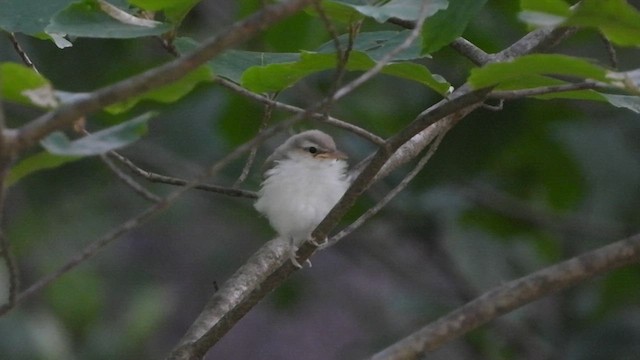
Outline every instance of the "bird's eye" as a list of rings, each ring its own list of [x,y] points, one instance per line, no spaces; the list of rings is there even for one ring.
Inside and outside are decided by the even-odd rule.
[[[317,147],[311,146],[307,148],[308,152],[312,154],[316,154],[318,151]]]

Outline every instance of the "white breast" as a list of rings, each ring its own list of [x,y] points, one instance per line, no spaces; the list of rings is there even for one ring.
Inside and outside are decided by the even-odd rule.
[[[326,215],[342,196],[349,185],[345,178],[346,162],[339,160],[322,160],[306,158],[288,159],[277,162],[276,166],[265,173],[267,177],[262,184],[258,200],[254,205],[257,210],[268,218],[272,227],[277,231],[279,235],[297,241],[306,240],[312,231]]]

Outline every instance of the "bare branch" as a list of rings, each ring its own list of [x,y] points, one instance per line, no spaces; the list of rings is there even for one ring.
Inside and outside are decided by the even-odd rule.
[[[232,46],[248,39],[259,31],[266,28],[280,20],[295,13],[314,0],[291,0],[276,3],[265,8],[251,16],[230,26],[220,34],[206,41],[197,49],[193,52],[163,65],[149,70],[143,73],[79,97],[75,100],[64,104],[21,127],[17,131],[5,132],[5,137],[9,138],[17,151],[23,150],[31,146],[51,132],[68,127],[77,119],[90,113],[95,112],[107,106],[168,84],[177,80],[227,49]]]
[[[23,63],[33,70],[37,73],[39,73],[39,72],[31,60],[18,41],[13,32],[9,32],[8,35],[10,41],[16,52],[21,59]]]
[[[617,53],[611,41],[601,32],[599,34],[606,48],[607,53],[609,60],[610,63],[613,69],[618,69],[619,65],[619,63]]]
[[[492,289],[481,296],[412,334],[371,357],[372,360],[384,360],[417,359],[429,351],[433,351],[447,342],[521,306],[604,273],[640,261],[640,234],[634,236],[575,257]]]
[[[110,155],[117,159],[131,170],[135,174],[151,182],[179,186],[185,186],[189,185],[189,181],[182,179],[162,175],[145,170],[139,167],[127,158],[115,152]],[[208,184],[203,184],[199,183],[192,186],[195,189],[203,190],[235,197],[242,197],[252,199],[257,199],[257,194],[251,191]]]
[[[518,90],[502,91],[493,91],[489,96],[490,98],[506,100],[510,100],[534,96],[571,91],[591,89],[602,89],[611,88],[606,84],[590,80],[586,80],[578,83],[565,84]]]
[[[563,27],[557,28],[540,28],[529,33],[504,50],[496,54],[490,56],[490,62],[500,62],[507,61],[516,57],[532,53],[546,50],[556,45],[563,40],[577,31],[577,28]]]
[[[108,156],[115,156],[116,152],[110,152],[109,155],[101,155],[100,158],[115,175],[125,184],[129,187],[135,192],[143,198],[149,201],[154,202],[161,202],[162,198],[146,189],[118,168]]]
[[[225,87],[235,92],[252,100],[265,104],[272,105],[274,108],[296,114],[308,112],[307,110],[270,99],[268,97],[254,93],[224,78],[216,78],[216,82]],[[384,139],[364,129],[352,124],[339,119],[316,112],[309,112],[308,115],[310,119],[322,122],[351,132],[369,141],[378,146],[383,146],[385,143]]]
[[[153,205],[143,212],[110,231],[102,237],[88,245],[59,268],[45,276],[20,293],[13,304],[8,304],[0,308],[0,316],[2,316],[14,307],[28,299],[61,277],[81,264],[88,259],[93,257],[103,248],[124,234],[137,227],[150,219],[168,206],[168,202],[164,202]]]
[[[491,59],[490,55],[478,47],[474,44],[464,38],[460,37],[453,41],[450,45],[452,48],[469,59],[476,65],[483,65],[489,62]]]
[[[236,188],[244,182],[248,176],[255,159],[256,154],[259,146],[254,146],[250,151],[247,160],[237,181],[233,184],[233,188]],[[273,110],[273,103],[269,103],[264,105],[264,112],[260,124],[258,131],[258,134],[262,132],[266,127],[272,116]],[[278,94],[274,94],[271,99],[274,99]]]

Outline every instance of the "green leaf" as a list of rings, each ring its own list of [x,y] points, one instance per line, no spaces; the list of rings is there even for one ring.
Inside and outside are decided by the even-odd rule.
[[[578,58],[563,55],[547,54],[534,54],[520,57],[510,62],[488,64],[484,67],[472,69],[469,79],[470,84],[475,88],[481,88],[496,85],[505,82],[533,75],[561,75],[608,82],[605,69],[586,60]]]
[[[69,162],[75,161],[81,158],[76,156],[60,156],[48,153],[43,151],[28,157],[16,164],[10,171],[7,177],[6,186],[11,186],[26,176],[35,172],[55,168]]]
[[[64,8],[76,0],[0,0],[0,28],[7,32],[20,32],[30,35],[34,35],[44,33],[44,29],[49,23],[51,16]]]
[[[28,157],[21,161],[12,168],[8,176],[6,184],[10,186],[29,174],[39,171],[58,167],[66,163],[78,160],[86,156],[102,154],[112,150],[126,146],[138,140],[147,130],[147,122],[155,114],[147,113],[117,125],[97,132],[72,142],[63,133],[57,132],[53,133],[41,141],[41,145],[47,150]]]
[[[617,44],[623,46],[640,46],[640,12],[634,7],[624,0],[584,0],[577,5],[574,13],[567,21],[564,25],[570,25],[594,27],[598,28],[608,39]]]
[[[253,66],[262,66],[276,63],[291,62],[297,61],[301,56],[296,53],[276,53],[256,52],[237,50],[229,50],[214,58],[209,64],[216,75],[224,77],[236,82],[240,83],[243,71]],[[195,40],[188,38],[179,38],[173,43],[182,55],[188,54],[200,45]]]
[[[96,1],[89,0],[72,4],[63,10],[54,15],[49,25],[45,30],[50,33],[60,33],[78,37],[105,38],[131,38],[160,35],[173,29],[169,24],[159,23],[153,26],[142,26],[129,24],[119,21],[108,15],[100,8]]]
[[[41,75],[30,68],[21,64],[13,63],[0,63],[0,96],[2,99],[27,105],[34,105],[40,107],[50,108],[55,106],[55,97],[50,82]],[[38,101],[46,98],[48,93],[49,97],[48,101]],[[42,96],[37,96],[39,92]]]
[[[463,34],[469,22],[485,4],[487,0],[449,0],[449,6],[444,10],[440,11],[425,21],[422,30],[422,52],[426,54],[433,53]]]
[[[214,78],[211,70],[207,65],[203,65],[189,73],[177,81],[129,99],[122,102],[111,105],[105,108],[106,111],[113,114],[116,114],[128,111],[141,101],[146,100],[150,100],[163,103],[173,103],[192,91],[199,83],[211,81]]]
[[[243,73],[241,84],[250,90],[256,92],[273,92],[282,90],[292,85],[301,79],[313,73],[335,68],[337,61],[335,54],[303,52],[299,61],[295,62],[275,64],[250,68]],[[443,94],[448,90],[450,85],[440,77],[432,75],[426,67],[412,63],[392,63],[385,66],[381,72],[387,74],[397,76],[422,83]],[[375,62],[365,53],[358,51],[352,51],[345,68],[350,71],[365,71],[375,66]]]
[[[640,46],[640,12],[625,0],[583,0],[576,4],[572,10],[566,2],[559,0],[546,0],[542,1],[528,0],[521,0],[522,11],[519,16],[522,21],[538,26],[572,26],[589,27],[597,29],[613,42],[622,46]]]

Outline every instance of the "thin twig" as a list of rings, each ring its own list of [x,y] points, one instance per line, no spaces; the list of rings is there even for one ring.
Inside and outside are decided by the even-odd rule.
[[[583,254],[499,286],[489,291],[472,301],[428,325],[371,357],[370,360],[387,360],[416,359],[454,339],[504,314],[545,296],[575,285],[609,271],[640,261],[640,234],[631,237]]]
[[[384,196],[380,201],[370,208],[356,220],[348,226],[329,239],[327,246],[331,246],[339,241],[344,237],[350,234],[375,215],[402,191],[406,188],[406,187],[424,167],[436,151],[440,143],[448,131],[446,129],[437,136],[424,156],[420,159],[416,165],[403,179],[403,180]]]
[[[151,192],[138,183],[118,168],[114,163],[109,157],[110,156],[117,158],[114,154],[118,154],[113,151],[106,155],[101,155],[100,158],[118,178],[135,192],[143,198],[149,201],[154,202],[161,202],[163,199],[159,196]]]
[[[143,169],[134,164],[131,160],[115,152],[111,155],[126,166],[135,174],[151,182],[179,186],[185,186],[191,183],[187,180],[181,179],[158,174]],[[235,197],[240,197],[252,199],[257,199],[257,194],[251,191],[208,184],[195,184],[192,188],[212,192]]]
[[[611,41],[601,32],[599,32],[599,34],[605,46],[609,59],[609,61],[613,69],[618,69],[619,65],[619,63],[617,53]]]
[[[609,88],[611,87],[606,84],[590,80],[586,80],[578,83],[565,84],[548,86],[535,88],[515,90],[494,91],[489,94],[489,98],[508,100],[518,99],[521,98],[556,93],[583,90],[588,90]]]
[[[290,113],[297,114],[307,112],[309,111],[292,105],[272,100],[267,97],[250,91],[240,86],[229,80],[219,77],[214,80],[219,84],[247,98],[263,104],[270,104],[276,109],[286,111]],[[325,114],[314,112],[309,112],[308,116],[310,119],[318,121],[349,131],[378,146],[382,146],[386,143],[384,139],[367,130],[342,120],[330,116],[326,118]]]
[[[7,302],[0,307],[0,313],[4,307],[11,308],[15,305],[20,288],[20,275],[16,260],[11,248],[11,245],[4,231],[0,229],[0,255],[3,259],[9,275],[9,288]]]
[[[416,23],[416,28],[412,30],[404,41],[382,57],[373,67],[363,74],[338,90],[333,96],[334,100],[338,100],[366,82],[379,73],[396,55],[405,50],[420,36],[420,30],[426,18],[427,11],[429,7],[426,2],[422,2],[419,19]]]
[[[22,62],[37,73],[39,73],[39,72],[35,66],[18,41],[15,35],[15,33],[9,31],[8,35],[9,39],[18,55],[21,58]]]
[[[250,151],[247,159],[240,175],[232,187],[236,188],[242,184],[245,181],[249,174],[257,153],[258,147],[254,146]],[[274,106],[273,102],[264,105],[264,113],[259,126],[258,133],[259,134],[266,128],[270,120],[271,120]],[[272,94],[274,95],[270,97],[272,100],[276,98],[277,94]]]
[[[162,198],[155,194],[154,194],[145,188],[119,169],[109,158],[109,155],[116,158],[123,157],[114,151],[110,151],[106,154],[101,154],[100,157],[103,163],[126,185],[143,198],[149,201],[157,203],[162,201]],[[75,129],[78,132],[86,136],[92,134],[84,127],[84,117],[81,121],[76,122]]]
[[[11,150],[7,145],[3,136],[0,136],[0,256],[3,259],[9,275],[9,288],[7,301],[1,308],[14,306],[15,304],[20,287],[20,277],[17,262],[13,254],[9,240],[4,230],[4,211],[6,191],[5,181],[13,159],[14,155]],[[0,135],[6,126],[4,109],[2,101],[0,101]]]

